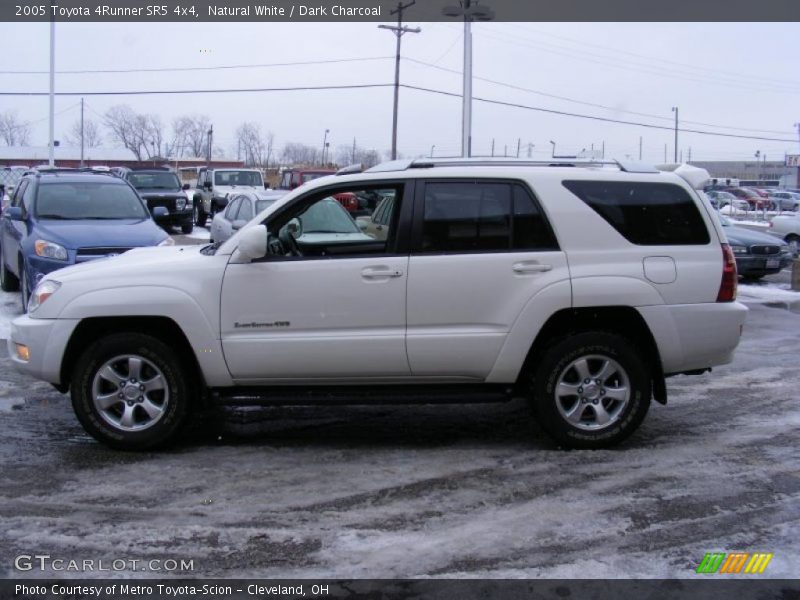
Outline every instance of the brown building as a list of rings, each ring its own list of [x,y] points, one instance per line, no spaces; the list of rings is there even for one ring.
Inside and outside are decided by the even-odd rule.
[[[136,160],[132,152],[125,148],[85,148],[83,166],[106,166],[110,167],[121,166],[129,167],[158,166],[168,165],[174,168],[206,166],[205,158],[166,158],[156,157],[141,161]],[[15,146],[9,147],[0,147],[0,168],[11,166],[24,166],[31,167],[49,163],[49,147]],[[80,148],[57,146],[55,150],[55,165],[61,167],[76,168],[81,166]],[[214,158],[209,164],[216,168],[240,168],[245,165],[242,161]]]

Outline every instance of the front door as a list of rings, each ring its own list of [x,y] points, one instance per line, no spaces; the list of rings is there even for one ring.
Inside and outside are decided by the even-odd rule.
[[[238,382],[253,383],[388,379],[407,377],[410,373],[405,344],[406,314],[406,287],[408,268],[407,235],[400,235],[401,205],[411,211],[411,202],[399,203],[387,239],[380,240],[365,234],[333,195],[344,192],[358,193],[364,190],[338,187],[308,193],[272,215],[267,223],[269,254],[264,259],[246,264],[229,264],[224,275],[221,308],[221,331],[224,353],[231,374]],[[391,188],[403,198],[404,185],[381,184],[383,189]]]

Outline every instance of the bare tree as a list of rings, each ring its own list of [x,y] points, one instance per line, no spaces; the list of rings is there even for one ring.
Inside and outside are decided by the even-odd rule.
[[[291,165],[312,165],[317,163],[319,153],[315,147],[295,142],[289,142],[284,146],[281,157],[283,161]]]
[[[339,145],[336,150],[336,163],[341,166],[352,164],[361,164],[366,168],[371,167],[381,162],[381,155],[374,149],[367,149],[356,146]]]
[[[237,146],[238,154],[248,166],[253,166],[261,168],[268,167],[272,158],[274,143],[274,135],[271,131],[263,135],[260,127],[257,123],[249,122],[245,122],[240,125],[236,131]]]
[[[166,158],[172,156],[179,144],[179,132],[174,130],[170,133],[166,131],[158,115],[137,113],[126,105],[117,105],[108,110],[105,115],[105,125],[109,130],[113,140],[131,151],[139,161],[154,158]]]
[[[82,132],[81,127],[81,122],[78,118],[73,124],[68,132],[64,136],[66,142],[71,146],[77,147],[81,145],[81,136],[83,135],[84,147],[93,148],[100,146],[102,142],[102,135],[99,127],[97,123],[91,120],[85,119]]]
[[[18,118],[16,111],[7,111],[0,114],[0,139],[8,146],[24,146],[29,144],[31,132],[31,127],[29,123]]]
[[[175,147],[173,154],[180,156],[201,157],[205,156],[207,149],[207,133],[211,126],[211,121],[209,117],[205,115],[186,115],[177,118],[173,121],[172,125],[175,136]]]

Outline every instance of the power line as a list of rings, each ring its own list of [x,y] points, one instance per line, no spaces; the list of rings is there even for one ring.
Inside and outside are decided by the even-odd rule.
[[[202,67],[176,67],[154,68],[114,69],[100,69],[68,70],[56,71],[57,74],[99,74],[153,72],[211,71],[218,70],[260,68],[294,66],[373,61],[395,58],[392,56],[380,56],[376,57],[347,58],[273,63],[225,65]],[[26,71],[2,70],[0,74],[48,74],[50,71]]]
[[[668,131],[674,131],[673,127],[601,117],[538,107],[477,97],[474,100],[486,103],[547,113],[599,121],[643,127]],[[723,137],[795,143],[795,140],[751,136],[713,132],[691,129],[680,129],[681,132]],[[461,94],[406,84],[400,86],[410,89],[453,97],[461,98]]]
[[[302,91],[329,90],[376,88],[385,87],[393,87],[393,83],[383,83],[379,84],[359,84],[337,85],[309,86],[276,87],[270,88],[235,88],[213,89],[165,90],[105,91],[55,92],[56,96],[101,96],[128,95],[132,96],[141,95],[165,95],[174,94],[178,95],[212,93],[240,93],[263,92]],[[48,96],[49,92],[8,92],[2,91],[0,96]]]
[[[672,121],[672,117],[666,117],[649,113],[638,112],[575,99],[550,93],[505,82],[482,77],[474,76],[474,79],[520,91],[531,93],[551,98],[616,112],[620,112],[668,121]],[[762,133],[786,133],[785,131],[758,129],[745,128],[713,124],[702,122],[684,120],[683,123],[726,129],[741,131],[748,131]],[[404,57],[403,59],[423,66],[455,74],[461,75],[461,71],[444,67],[424,61],[408,57]]]

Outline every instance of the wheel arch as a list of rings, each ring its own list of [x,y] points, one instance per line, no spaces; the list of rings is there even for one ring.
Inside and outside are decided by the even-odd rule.
[[[665,380],[660,356],[656,342],[643,317],[635,308],[628,306],[603,306],[599,307],[568,308],[557,311],[546,321],[531,345],[517,381],[518,386],[525,385],[524,379],[532,370],[537,361],[548,347],[556,340],[572,335],[588,331],[603,331],[618,334],[630,340],[645,356],[646,363],[651,365],[651,371],[653,398],[660,403],[666,404],[667,397]]]
[[[201,383],[203,390],[196,390],[201,398],[205,398],[204,390],[207,386],[197,357],[186,335],[177,323],[169,317],[159,316],[120,316],[116,317],[93,317],[82,319],[73,332],[66,346],[60,370],[60,384],[56,387],[64,393],[69,389],[74,368],[79,358],[91,344],[107,335],[128,332],[142,333],[153,337],[173,348],[176,356],[186,370],[187,378]]]

